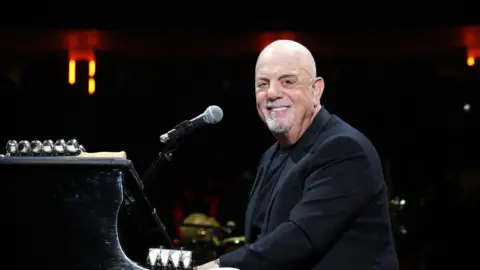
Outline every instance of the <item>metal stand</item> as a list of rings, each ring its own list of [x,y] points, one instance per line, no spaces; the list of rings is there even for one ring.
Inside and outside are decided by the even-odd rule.
[[[173,154],[177,150],[177,145],[174,141],[170,141],[158,155],[141,178],[141,182],[139,183],[140,187],[138,191],[147,203],[150,209],[152,209],[150,213],[156,225],[155,227],[161,232],[162,236],[166,241],[165,246],[168,248],[173,248],[171,240],[166,230],[165,226],[158,215],[156,209],[152,207],[148,201],[145,190],[155,177],[156,172],[159,164],[163,161],[171,161]],[[127,208],[128,214],[131,215],[132,209]],[[135,205],[135,199],[134,201],[130,201],[129,205]],[[127,195],[127,199],[133,197]]]
[[[149,167],[141,178],[144,185],[144,188],[147,188],[151,183],[154,177],[159,164],[163,161],[168,161],[168,162],[172,160],[173,154],[177,149],[177,145],[176,141],[169,141],[164,148],[158,155]]]

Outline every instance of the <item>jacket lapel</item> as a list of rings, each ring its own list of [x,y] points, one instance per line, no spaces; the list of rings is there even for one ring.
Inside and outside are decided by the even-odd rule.
[[[254,183],[251,190],[249,197],[245,218],[245,237],[247,242],[250,242],[251,236],[250,234],[251,232],[253,213],[254,210],[258,201],[257,196],[258,198],[259,191],[258,187],[263,183],[267,169],[277,146],[277,142],[271,147],[269,148],[263,157],[258,167],[258,168]]]

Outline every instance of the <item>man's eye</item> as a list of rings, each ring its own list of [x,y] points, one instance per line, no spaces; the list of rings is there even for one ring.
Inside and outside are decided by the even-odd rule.
[[[284,79],[283,81],[282,79],[282,84],[290,86],[295,84],[296,82],[295,80],[291,79]]]
[[[258,84],[257,82],[257,87],[262,88],[267,86],[267,83],[263,82],[259,82]]]

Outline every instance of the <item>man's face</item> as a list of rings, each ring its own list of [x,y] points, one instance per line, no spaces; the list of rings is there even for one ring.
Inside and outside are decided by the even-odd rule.
[[[301,62],[294,57],[288,56],[284,57],[271,55],[264,57],[258,62],[255,81],[257,109],[260,117],[267,125],[271,132],[279,134],[288,132],[292,127],[301,126],[304,120],[312,114],[318,101],[313,87],[314,79],[307,69],[302,67]]]

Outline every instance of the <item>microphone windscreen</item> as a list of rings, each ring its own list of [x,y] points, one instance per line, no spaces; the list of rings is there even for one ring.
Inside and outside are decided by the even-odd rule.
[[[216,124],[220,122],[222,120],[223,116],[223,110],[219,107],[215,105],[212,105],[207,108],[204,114],[204,118],[206,123],[211,124]]]

